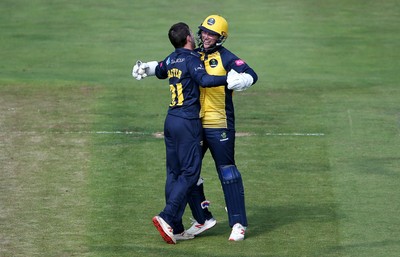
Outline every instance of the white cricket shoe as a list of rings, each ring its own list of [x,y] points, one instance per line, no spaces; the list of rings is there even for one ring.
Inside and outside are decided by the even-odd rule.
[[[237,223],[232,227],[232,231],[229,238],[230,241],[240,241],[244,240],[245,233],[246,229],[247,228],[243,226],[239,223]]]
[[[179,240],[187,240],[194,239],[194,235],[187,233],[187,231],[185,231],[179,234],[174,234],[174,238],[178,241]]]
[[[187,233],[196,236],[194,235],[198,235],[203,232],[215,226],[217,222],[214,218],[212,218],[210,219],[205,221],[204,225],[199,223],[195,220],[193,220],[192,226],[187,230],[186,231]]]
[[[159,216],[155,216],[152,220],[154,225],[157,229],[164,240],[166,242],[169,244],[176,244],[176,240],[174,236],[172,227],[166,223],[164,219],[163,219]]]

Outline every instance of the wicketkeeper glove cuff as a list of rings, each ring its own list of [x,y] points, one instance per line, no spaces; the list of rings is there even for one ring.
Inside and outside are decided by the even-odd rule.
[[[252,86],[252,85],[254,81],[253,77],[250,75],[246,73],[241,73],[240,75],[242,76],[243,80],[243,84],[241,88],[242,89],[237,91],[241,91],[245,90],[251,86]]]
[[[152,61],[145,63],[138,60],[134,66],[132,70],[132,76],[138,80],[140,80],[148,76],[153,76],[155,75],[155,71],[158,64],[158,62],[156,61]]]
[[[241,91],[245,90],[251,86],[253,84],[254,80],[252,76],[246,73],[238,73],[234,70],[232,68],[232,70],[228,72],[227,81],[228,85],[228,89],[236,91]]]
[[[149,62],[141,64],[146,66],[144,66],[145,68],[145,74],[148,76],[153,76],[155,75],[155,71],[158,64],[158,62],[156,61],[151,61]]]

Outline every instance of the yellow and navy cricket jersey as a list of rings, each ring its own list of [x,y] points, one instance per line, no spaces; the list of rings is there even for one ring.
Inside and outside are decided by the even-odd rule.
[[[201,108],[200,115],[202,122],[203,128],[220,128],[235,129],[235,123],[233,99],[233,91],[228,89],[224,84],[219,86],[211,87],[200,87],[200,102]],[[211,53],[205,53],[200,50],[197,51],[201,54],[201,59],[204,63],[205,68],[208,74],[213,75],[226,75],[229,70],[233,69],[240,73],[244,72],[250,74],[254,80],[253,84],[257,82],[258,77],[252,68],[251,68],[242,60],[225,48],[221,46]]]

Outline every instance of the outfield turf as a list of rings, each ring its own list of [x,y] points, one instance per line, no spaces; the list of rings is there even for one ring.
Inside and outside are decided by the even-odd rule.
[[[52,256],[162,256],[166,257],[193,256],[399,256],[400,250],[400,51],[400,2],[393,0],[371,1],[262,0],[198,1],[149,1],[63,0],[53,1],[1,0],[0,5],[0,168],[0,257]],[[252,88],[235,96],[237,127],[236,161],[244,179],[249,226],[244,242],[227,241],[230,232],[222,192],[210,154],[205,156],[202,174],[211,208],[218,222],[216,227],[193,240],[166,245],[150,221],[164,207],[165,152],[163,140],[156,135],[163,130],[163,123],[170,95],[166,82],[150,78],[138,82],[131,77],[131,67],[138,58],[145,61],[162,59],[172,51],[166,34],[170,26],[177,21],[187,22],[194,30],[207,15],[217,13],[226,17],[231,28],[225,46],[247,61],[259,75],[259,82]],[[190,227],[190,211],[184,215],[185,226]]]

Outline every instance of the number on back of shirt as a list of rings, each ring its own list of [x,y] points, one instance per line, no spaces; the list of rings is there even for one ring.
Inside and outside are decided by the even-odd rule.
[[[177,85],[172,85],[171,83],[170,87],[171,97],[171,101],[170,106],[180,106],[182,105],[184,100],[182,84],[180,83],[175,84]]]

